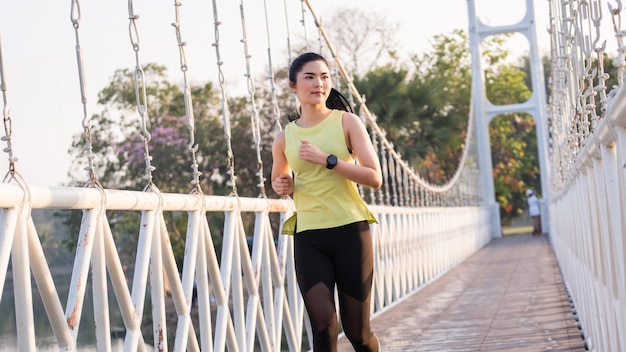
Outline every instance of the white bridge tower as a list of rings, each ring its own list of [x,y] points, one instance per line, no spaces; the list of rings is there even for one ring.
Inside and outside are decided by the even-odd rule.
[[[476,17],[475,0],[468,0],[469,32],[469,38],[472,67],[472,86],[473,112],[475,117],[480,170],[483,199],[491,206],[492,232],[492,237],[500,237],[502,232],[500,222],[499,207],[495,197],[489,131],[488,127],[491,120],[500,114],[522,112],[532,116],[536,124],[537,143],[542,192],[543,196],[542,203],[547,205],[549,172],[547,159],[548,145],[547,114],[546,95],[542,63],[538,50],[536,34],[533,0],[526,0],[526,14],[520,22],[514,24],[499,26],[490,26],[483,23]],[[482,66],[480,45],[484,39],[489,36],[504,33],[520,33],[526,37],[529,43],[529,56],[532,87],[532,95],[527,101],[518,104],[494,105],[487,99],[485,92],[484,70]],[[542,206],[542,227],[545,232],[549,232],[548,225],[547,207]]]

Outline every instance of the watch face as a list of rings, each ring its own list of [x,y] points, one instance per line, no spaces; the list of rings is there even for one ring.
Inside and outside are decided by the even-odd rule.
[[[337,165],[337,158],[335,155],[331,154],[330,154],[327,159],[327,166],[325,166],[329,169],[331,169]]]

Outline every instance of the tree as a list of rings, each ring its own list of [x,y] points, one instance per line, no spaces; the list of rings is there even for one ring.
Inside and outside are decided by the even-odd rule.
[[[379,67],[369,72],[362,77],[356,77],[354,81],[360,92],[364,93],[368,107],[377,117],[377,123],[385,130],[388,139],[394,143],[396,149],[408,163],[415,167],[422,177],[436,184],[442,184],[454,174],[461,156],[469,113],[470,87],[471,83],[467,37],[462,31],[458,30],[447,36],[443,35],[435,36],[433,50],[422,54],[411,56],[411,69],[388,65]]]
[[[470,111],[471,85],[471,64],[467,34],[461,30],[456,30],[447,35],[434,36],[432,50],[412,56],[410,69],[388,65],[379,67],[354,80],[356,86],[365,96],[368,107],[377,116],[377,123],[387,132],[387,138],[395,144],[395,148],[409,164],[413,166],[423,178],[434,184],[444,184],[455,172],[462,156]],[[524,189],[538,182],[537,142],[533,119],[523,114],[508,114],[493,121],[490,126],[493,170],[496,193],[504,223],[520,214],[525,207]],[[492,103],[497,105],[519,103],[528,99],[531,93],[523,69],[510,63],[508,51],[504,50],[502,45],[508,36],[491,36],[483,44],[483,58],[486,69],[485,74],[487,96]]]
[[[380,13],[363,11],[359,8],[343,8],[336,11],[329,21],[323,21],[323,26],[326,28],[338,56],[344,60],[342,62],[349,74],[353,76],[361,75],[378,67],[398,59],[398,44],[395,36],[400,25],[396,22],[391,22]]]
[[[262,171],[264,179],[269,179],[271,172],[271,147],[277,119],[275,105],[284,106],[286,112],[295,109],[287,84],[277,84],[276,99],[272,101],[269,89],[262,87],[254,90],[254,107],[250,96],[235,97],[228,100],[228,116],[231,127],[229,139],[224,133],[221,106],[218,93],[210,82],[203,85],[191,86],[194,118],[196,153],[199,171],[204,174],[200,178],[200,188],[204,194],[229,195],[234,188],[225,181],[230,179],[227,146],[232,147],[236,189],[238,196],[255,197],[261,194],[258,172]],[[99,181],[106,189],[142,189],[146,186],[145,173],[145,148],[141,135],[140,120],[137,112],[133,76],[133,72],[127,69],[118,69],[109,83],[99,94],[99,104],[103,106],[103,111],[91,117],[92,144]],[[144,68],[147,101],[146,124],[151,137],[148,143],[150,155],[154,158],[150,163],[156,168],[152,173],[154,185],[162,192],[177,193],[188,193],[194,188],[191,184],[192,178],[191,155],[189,151],[190,135],[186,117],[183,92],[177,85],[169,81],[164,67],[156,64],[148,64]],[[126,246],[120,249],[121,253],[131,257],[135,252],[138,213],[109,211],[108,215],[114,235]],[[166,221],[175,252],[180,260],[183,254],[185,222],[181,220],[184,214],[167,212]],[[75,135],[70,151],[76,169],[85,162],[84,135]],[[65,211],[57,213],[73,235],[79,233],[80,219],[82,215],[80,211]],[[253,109],[258,117],[260,135],[258,142],[260,162],[257,157],[256,146],[251,126]],[[210,216],[211,227],[222,228],[223,216],[218,214]],[[276,79],[287,82],[287,68],[276,72]],[[77,238],[73,237],[65,243],[70,248],[75,248]],[[222,241],[218,231],[214,236],[214,242],[218,248]],[[80,180],[75,176],[72,183],[79,184]]]
[[[418,86],[426,92],[420,95],[429,98],[421,101],[419,96],[415,95],[413,107],[428,110],[419,121],[422,126],[422,137],[429,149],[417,167],[421,174],[430,181],[438,184],[445,183],[455,173],[461,158],[467,131],[467,123],[470,111],[471,79],[471,66],[467,34],[460,30],[455,30],[447,35],[438,35],[433,38],[433,50],[425,52],[421,55],[414,55],[412,59],[415,73],[411,83],[413,92],[418,92]]]
[[[457,167],[462,151],[470,111],[469,104],[471,93],[471,66],[467,38],[463,31],[458,30],[447,36],[435,36],[434,50],[414,59],[417,75],[415,87],[408,91],[419,92],[418,87],[427,87],[428,92],[437,92],[425,101],[431,110],[420,123],[424,132],[422,136],[430,149],[420,164],[420,173],[432,182],[441,182],[449,179]],[[524,114],[507,114],[492,121],[489,127],[492,155],[493,174],[497,201],[501,209],[501,218],[506,224],[514,217],[519,215],[526,206],[523,193],[529,183],[538,180],[538,167],[536,134],[532,118]],[[496,105],[520,103],[527,100],[532,94],[526,83],[526,76],[521,68],[509,63],[509,52],[502,47],[508,35],[490,36],[483,44],[482,51],[485,68],[486,93],[489,100]],[[430,96],[421,93],[422,98]]]
[[[510,223],[513,218],[520,216],[527,206],[524,191],[529,188],[540,189],[539,171],[536,124],[530,115],[523,113],[503,114],[492,120],[489,127],[495,192],[497,200],[500,206],[501,220],[506,224]],[[500,59],[485,71],[486,94],[490,102],[495,105],[518,104],[528,100],[532,94],[527,75],[523,68],[506,62],[507,55],[500,55]]]
[[[146,186],[146,180],[142,178],[145,174],[145,150],[141,137],[140,117],[137,112],[133,74],[130,69],[116,70],[110,83],[99,94],[98,103],[105,108],[102,112],[91,117],[93,153],[97,156],[95,160],[100,180],[105,188],[122,189],[141,189]],[[156,168],[153,173],[153,181],[162,192],[189,192],[191,188],[192,173],[191,164],[191,154],[186,147],[191,142],[186,120],[183,94],[180,88],[167,80],[166,70],[163,66],[148,64],[144,69],[147,103],[145,116],[147,129],[151,136],[149,153],[155,158],[152,163]],[[200,170],[211,170],[212,164],[224,164],[224,153],[219,153],[224,145],[223,135],[214,133],[223,129],[218,110],[218,97],[210,82],[203,86],[192,87],[191,91],[195,121],[195,141],[198,145],[197,155]],[[76,135],[70,151],[74,158],[74,164],[77,165],[83,161],[82,148],[84,141],[82,135]],[[212,189],[209,178],[201,178],[203,187]]]

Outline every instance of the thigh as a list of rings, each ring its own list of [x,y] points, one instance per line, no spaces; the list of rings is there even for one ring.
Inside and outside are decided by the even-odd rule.
[[[294,256],[296,276],[301,292],[304,294],[317,284],[321,282],[332,292],[335,284],[335,275],[333,261],[327,249],[327,244],[323,242],[319,235],[316,231],[307,231],[295,235],[294,244]]]
[[[370,295],[373,278],[373,263],[374,257],[373,252],[371,235],[368,223],[366,221],[353,224],[342,235],[337,238],[339,245],[338,251],[335,257],[335,267],[337,287],[340,292],[360,301],[367,301]]]

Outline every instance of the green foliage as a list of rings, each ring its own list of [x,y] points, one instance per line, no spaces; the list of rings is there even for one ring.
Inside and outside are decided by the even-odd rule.
[[[471,85],[471,64],[467,34],[460,29],[447,34],[433,37],[431,50],[411,57],[408,63],[367,64],[370,70],[354,77],[354,83],[399,153],[427,180],[435,184],[445,183],[455,172],[463,152],[470,107]],[[191,87],[198,167],[201,172],[200,187],[205,194],[228,195],[234,190],[227,182],[230,176],[227,146],[232,145],[237,194],[241,196],[259,196],[267,181],[260,185],[259,172],[268,180],[271,170],[271,146],[278,119],[283,126],[287,119],[276,116],[277,105],[285,116],[297,107],[287,84],[287,67],[275,73],[277,91],[271,92],[264,83],[254,90],[254,106],[249,95],[230,98],[228,102],[231,136],[225,136],[219,95],[211,83]],[[104,110],[91,118],[92,144],[99,180],[105,188],[141,190],[145,187],[145,146],[140,137],[140,116],[137,109],[133,71],[123,68],[116,71],[107,87],[99,93],[99,102]],[[153,182],[163,192],[186,193],[192,190],[191,154],[189,150],[190,134],[186,120],[183,91],[167,78],[165,68],[154,63],[143,67],[147,97],[145,119],[152,139],[148,143],[154,169]],[[526,206],[523,192],[529,187],[540,190],[536,135],[533,118],[523,114],[506,114],[493,120],[490,125],[493,172],[497,198],[504,222],[522,213]],[[510,63],[508,51],[502,49],[507,36],[491,36],[482,46],[487,98],[496,105],[524,102],[531,96],[528,59],[523,57],[520,67]],[[118,243],[125,243],[131,256],[136,244],[138,214],[125,214],[109,211],[108,215]],[[173,246],[182,255],[185,236],[185,214],[168,214],[167,223]],[[75,161],[75,170],[82,169],[85,139],[82,134],[76,136],[70,152]],[[81,212],[67,212],[63,217],[66,223],[73,226],[71,233],[78,233]],[[257,142],[251,129],[253,112],[258,114],[260,135]],[[395,57],[395,53],[382,54],[388,47],[375,48],[374,62],[388,56]],[[223,216],[214,213],[210,220],[212,228],[222,228]],[[359,70],[355,60],[349,72],[357,74]],[[357,49],[368,51],[371,45],[364,42]],[[73,183],[78,184],[82,177],[74,173]],[[220,233],[214,235],[215,244],[221,243]],[[382,37],[389,33],[376,27]],[[266,192],[271,197],[277,196],[268,188]],[[549,67],[544,59],[544,72]],[[345,44],[355,44],[348,39]]]
[[[67,265],[72,257],[72,254],[55,235],[65,233],[62,224],[55,220],[54,213],[56,211],[49,209],[32,209],[32,215],[33,221],[35,224],[38,236],[42,246],[47,263],[51,266],[58,266]]]
[[[523,211],[527,207],[524,192],[529,188],[540,190],[540,185],[535,122],[530,115],[522,113],[516,114],[504,114],[494,119],[490,124],[490,137],[494,182],[497,200],[500,206],[501,219],[504,224],[510,223],[512,219],[521,215]],[[503,64],[486,71],[487,98],[495,105],[501,105],[521,103],[529,99],[532,93],[526,82],[526,74],[522,69],[509,64]]]
[[[203,175],[200,179],[200,188],[204,194],[226,195],[232,192],[232,187],[227,184],[229,168],[227,145],[231,143],[235,160],[238,194],[244,196],[257,196],[260,192],[257,170],[264,165],[257,161],[251,129],[251,106],[249,97],[233,98],[229,103],[231,138],[227,139],[223,125],[220,99],[210,82],[202,86],[191,86],[191,97],[194,120],[194,143],[197,147],[196,160]],[[99,181],[105,188],[140,190],[147,186],[146,174],[145,145],[141,137],[141,116],[138,112],[132,71],[125,69],[116,71],[110,83],[99,94],[99,102],[104,108],[102,112],[91,117],[92,145]],[[184,96],[181,88],[169,81],[164,67],[151,63],[144,68],[147,102],[144,116],[150,137],[148,145],[154,168],[152,181],[162,192],[187,193],[193,190],[192,157],[189,146],[191,136],[185,112]],[[108,211],[107,215],[121,256],[131,259],[135,255],[138,233],[139,213]],[[270,160],[274,123],[270,117],[267,91],[258,91],[259,99],[262,137],[260,141],[262,160]],[[183,257],[186,226],[186,213],[166,213],[166,225],[178,261]],[[74,235],[65,243],[68,247],[75,248],[81,216],[80,212],[64,211],[57,214]],[[82,135],[76,135],[70,152],[76,165],[83,163],[85,139]],[[221,229],[214,234],[214,242],[219,245],[223,220],[223,213],[211,217],[211,228]],[[269,168],[265,167],[264,174],[269,175]],[[73,183],[79,183],[75,176]]]
[[[471,83],[471,63],[467,34],[459,29],[447,35],[434,36],[432,50],[412,57],[410,69],[393,67],[389,65],[379,67],[355,79],[355,86],[365,95],[369,109],[376,114],[379,125],[385,129],[388,138],[395,143],[395,148],[419,173],[422,177],[434,184],[443,184],[454,174],[462,156],[470,111]],[[526,205],[523,193],[528,186],[538,189],[539,181],[536,136],[532,117],[522,114],[508,114],[492,120],[490,130],[494,179],[497,200],[500,205],[503,223],[521,214]],[[482,47],[487,96],[492,103],[497,105],[519,103],[528,99],[531,95],[525,71],[509,63],[509,53],[501,47],[507,36],[492,36],[485,41]]]
[[[99,93],[99,102],[104,107],[104,111],[91,117],[92,146],[100,182],[106,188],[139,190],[146,187],[145,146],[140,135],[141,129],[141,115],[137,112],[133,73],[129,70],[117,70],[108,86]],[[149,152],[154,158],[151,163],[156,169],[152,174],[154,183],[162,192],[187,192],[191,191],[192,171],[192,157],[187,147],[190,142],[190,134],[187,124],[183,92],[179,87],[168,81],[164,67],[149,63],[144,69],[146,96],[146,128],[151,135],[149,143]],[[211,170],[216,166],[222,166],[221,172],[225,173],[224,135],[214,132],[223,130],[220,115],[215,107],[218,106],[218,96],[209,83],[203,86],[192,87],[191,92],[195,122],[194,127],[195,141],[198,146],[197,159],[200,170]],[[82,146],[85,142],[82,135],[76,135],[70,151],[76,163],[81,163],[84,158]],[[210,190],[215,186],[208,178],[201,178],[202,186]]]
[[[468,121],[471,86],[471,78],[469,60],[469,49],[467,45],[467,36],[463,31],[457,30],[447,36],[441,35],[435,36],[433,40],[433,50],[412,58],[415,74],[411,82],[409,91],[414,93],[411,100],[414,107],[420,111],[418,118],[421,125],[422,135],[420,139],[427,148],[422,160],[418,162],[417,169],[428,181],[435,183],[445,183],[454,173],[459,163],[464,144]]]

